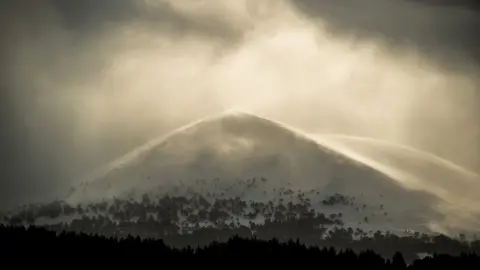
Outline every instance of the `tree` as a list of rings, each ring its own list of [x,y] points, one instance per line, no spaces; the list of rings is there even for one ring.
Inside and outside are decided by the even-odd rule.
[[[466,241],[466,235],[462,233],[459,235],[461,241],[464,242]]]
[[[366,217],[365,215],[364,220],[365,223],[369,223],[369,220],[367,216]]]
[[[392,260],[392,268],[390,269],[397,270],[402,270],[407,268],[407,266],[403,256],[400,252],[396,252],[393,257]]]

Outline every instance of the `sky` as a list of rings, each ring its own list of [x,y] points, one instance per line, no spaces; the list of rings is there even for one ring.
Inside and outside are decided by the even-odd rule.
[[[310,133],[335,133],[380,139],[411,146],[432,153],[473,171],[480,172],[480,36],[475,34],[480,27],[479,9],[475,1],[385,0],[201,0],[197,1],[181,0],[7,0],[0,3],[0,60],[0,208],[20,203],[58,196],[73,180],[147,141],[197,119],[233,108],[245,109],[288,124]]]

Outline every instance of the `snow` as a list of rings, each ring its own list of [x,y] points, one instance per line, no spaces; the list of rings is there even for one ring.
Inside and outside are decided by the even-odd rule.
[[[404,184],[405,188],[415,191],[423,191],[442,199],[435,207],[446,217],[440,222],[433,222],[429,225],[434,230],[448,234],[451,230],[456,231],[460,230],[475,231],[480,227],[480,198],[477,193],[480,188],[480,176],[456,164],[435,155],[407,146],[374,139],[336,134],[323,134],[318,137],[326,144],[352,158],[358,158],[368,165]]]
[[[310,201],[311,207],[315,212],[327,215],[342,213],[345,225],[368,230],[386,230],[402,232],[408,229],[444,232],[448,229],[463,229],[463,222],[452,223],[453,218],[445,218],[445,209],[453,209],[455,219],[460,217],[458,206],[454,206],[449,191],[459,194],[461,190],[446,179],[455,179],[456,183],[469,184],[480,183],[475,175],[440,159],[408,149],[395,147],[384,143],[347,139],[343,136],[322,136],[313,138],[300,131],[277,122],[251,114],[235,111],[202,119],[154,140],[134,150],[91,175],[84,183],[76,187],[65,200],[71,204],[99,202],[105,200],[111,205],[114,198],[141,201],[145,194],[157,199],[166,195],[190,197],[200,195],[212,204],[218,198],[239,198],[248,202],[272,202],[277,206],[283,199],[283,204],[303,202],[298,194],[303,192],[303,198]],[[327,207],[321,203],[324,198],[337,193],[355,198],[355,206],[336,205]],[[238,222],[245,227],[252,220],[230,213],[226,222]],[[190,226],[182,213],[178,213],[179,225],[186,228]],[[45,224],[55,222],[66,222],[65,216],[57,220],[40,220]],[[261,224],[265,222],[265,216],[259,214],[253,222]],[[200,227],[215,226],[209,221],[200,221]],[[147,214],[158,220],[156,212]],[[289,189],[294,191],[292,195],[285,194]],[[250,203],[248,213],[254,212]],[[474,214],[471,224],[478,220]],[[464,203],[461,208],[471,210]],[[478,189],[473,188],[471,198]],[[99,213],[86,213],[93,217]],[[369,222],[362,222],[368,216]],[[368,205],[364,210],[362,204]]]
[[[104,173],[88,182],[89,184],[79,188],[67,199],[78,202],[114,196],[118,197],[134,189],[144,192],[159,184],[166,186],[181,180],[190,185],[197,179],[206,179],[221,178],[223,187],[208,187],[216,189],[225,189],[225,186],[235,184],[236,180],[262,176],[270,180],[270,189],[277,187],[285,187],[289,181],[297,188],[312,188],[325,186],[334,178],[381,178],[385,181],[391,181],[388,177],[324,147],[300,133],[269,120],[255,116],[236,112],[206,119],[178,130],[165,137],[138,149],[107,166]],[[252,190],[248,194],[258,201],[264,195]],[[230,149],[225,153],[225,144]]]

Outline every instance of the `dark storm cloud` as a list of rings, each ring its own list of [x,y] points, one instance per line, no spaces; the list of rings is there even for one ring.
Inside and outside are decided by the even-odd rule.
[[[228,25],[212,18],[193,19],[180,14],[173,8],[169,2],[163,1],[156,1],[155,4],[148,4],[148,1],[142,0],[137,1],[125,0],[85,0],[81,1],[69,0],[52,0],[52,7],[59,13],[63,23],[68,30],[73,31],[78,34],[90,35],[101,32],[106,27],[107,31],[116,26],[120,27],[130,22],[139,22],[151,29],[155,29],[161,31],[168,31],[172,34],[182,35],[191,34],[206,36],[210,38],[219,38],[223,40],[236,39],[239,35],[238,31],[229,27]]]
[[[478,65],[480,61],[480,36],[478,32],[480,28],[480,14],[472,9],[472,5],[478,7],[478,1],[465,1],[445,0],[441,1],[419,0],[397,0],[393,1],[375,0],[345,0],[341,1],[333,0],[297,0],[293,1],[299,9],[312,18],[320,18],[325,21],[329,30],[336,35],[348,37],[354,36],[360,39],[374,39],[386,43],[393,51],[400,46],[410,46],[431,58],[443,67],[453,71],[458,69],[463,70],[467,61]]]
[[[475,10],[480,10],[480,2],[477,0],[409,0],[407,1],[422,3],[436,6],[453,7],[458,7],[470,9]]]

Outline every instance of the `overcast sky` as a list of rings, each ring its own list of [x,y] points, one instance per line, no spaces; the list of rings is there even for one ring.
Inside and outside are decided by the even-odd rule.
[[[74,179],[154,137],[201,117],[235,107],[246,108],[313,133],[338,133],[374,137],[411,145],[439,155],[472,170],[480,171],[480,36],[476,33],[480,27],[480,18],[475,1],[383,0],[298,0],[293,2],[269,0],[213,0],[209,1],[167,0],[7,0],[0,3],[0,109],[0,206],[54,196]]]

